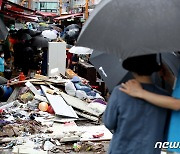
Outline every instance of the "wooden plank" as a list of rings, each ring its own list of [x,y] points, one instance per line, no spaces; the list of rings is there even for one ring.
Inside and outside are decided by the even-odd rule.
[[[12,81],[8,84],[10,85],[14,85],[26,83],[27,81],[32,82],[37,82],[42,80],[36,79],[28,79],[30,80],[17,81]]]
[[[52,83],[57,84],[62,84],[66,83],[69,79],[61,79],[61,78],[59,75],[60,78],[59,79],[49,78],[49,77],[37,74],[35,74],[34,78],[39,80]]]
[[[99,121],[99,118],[98,118],[94,116],[90,115],[77,111],[76,112],[77,114],[85,118],[96,122]]]
[[[75,72],[70,69],[66,69],[66,72],[65,73],[68,78],[73,78],[74,76],[78,76]]]

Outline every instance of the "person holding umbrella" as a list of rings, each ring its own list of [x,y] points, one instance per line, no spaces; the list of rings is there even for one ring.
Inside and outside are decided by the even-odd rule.
[[[180,112],[179,114],[180,106],[180,99],[179,101],[180,95],[179,96],[180,88],[180,71],[179,73],[176,82],[176,84],[172,94],[172,97],[168,96],[158,95],[160,94],[150,92],[150,91],[144,89],[141,84],[136,80],[133,79],[121,84],[121,86],[120,90],[125,93],[131,96],[142,99],[146,100],[147,102],[160,107],[168,109],[171,109],[172,111],[168,128],[167,139],[168,143],[174,143],[179,142],[180,138],[179,123]],[[173,84],[175,79],[174,75],[166,68],[165,71],[165,78],[169,80],[171,83],[169,84]],[[170,147],[169,146],[167,150],[171,152],[176,152],[180,153],[180,149],[178,148]]]
[[[126,82],[121,84],[120,90],[125,93],[131,96],[139,98],[144,99],[150,103],[151,103],[160,107],[167,108],[173,110],[180,110],[180,100],[177,99],[172,97],[167,96],[163,96],[149,92],[142,88],[141,83],[134,79],[132,79]],[[172,87],[175,79],[175,78],[173,74],[166,68],[162,70],[166,76],[164,76],[164,79],[169,82],[169,83]]]
[[[114,88],[114,89],[111,95],[106,109],[103,116],[103,121],[105,125],[109,130],[113,131],[113,137],[110,144],[109,151],[110,154],[141,154],[139,153],[148,154],[160,154],[161,149],[155,149],[154,146],[157,141],[163,141],[165,131],[165,127],[167,114],[167,110],[153,105],[148,103],[144,100],[141,100],[130,96],[119,90],[119,86]],[[123,67],[133,73],[135,79],[142,83],[143,87],[147,90],[160,94],[164,95],[168,95],[168,93],[159,87],[153,84],[151,80],[151,74],[154,72],[159,71],[160,67],[156,61],[156,54],[151,54],[153,55],[148,55],[136,57],[128,58],[123,61]]]

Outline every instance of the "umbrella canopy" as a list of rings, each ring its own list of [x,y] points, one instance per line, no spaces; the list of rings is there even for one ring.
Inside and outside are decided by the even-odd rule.
[[[165,53],[161,54],[162,58],[162,62],[168,65],[168,66],[173,73],[177,78],[180,67],[180,53],[178,52],[174,52],[172,53]]]
[[[71,53],[78,54],[92,54],[93,50],[89,48],[77,46],[73,46],[73,47],[69,49],[70,54]]]
[[[113,88],[119,84],[128,80],[129,79],[133,78],[132,74],[126,70],[122,67],[122,60],[120,59],[116,56],[112,54],[107,54],[102,52],[96,51],[94,51],[91,56],[90,58],[90,62],[93,64],[100,75],[101,77],[104,81],[109,91],[112,92]],[[173,73],[173,74],[177,76],[179,68],[180,68],[180,56],[170,53],[163,53],[161,57],[162,57],[162,62],[168,66]],[[160,81],[159,80],[161,79],[157,80],[157,75],[153,75],[153,81],[157,83],[158,85]],[[157,56],[159,61],[160,61],[159,56]]]
[[[29,40],[33,38],[28,34],[26,33],[18,33],[17,36],[19,40]]]
[[[111,54],[108,54],[96,51],[93,51],[92,55],[90,57],[90,61],[94,66],[101,77],[104,81],[109,91],[111,92],[115,86],[119,84],[119,83],[124,81],[124,80],[129,78],[132,77],[130,73],[122,67],[122,60],[119,60],[118,57],[115,56]]]
[[[76,24],[72,24],[68,26],[65,28],[64,36],[63,37],[66,41],[67,42],[68,41],[77,40],[78,37],[80,32],[80,27]]]
[[[32,37],[36,36],[41,34],[41,31],[36,31],[29,29],[19,29],[17,33],[18,33],[18,35],[23,33],[27,33],[28,34]]]
[[[48,40],[46,38],[38,36],[34,37],[31,39],[31,45],[35,47],[39,47],[37,48],[42,47],[48,47]]]
[[[96,50],[114,54],[120,58],[124,59],[131,56],[135,56],[140,55],[161,52],[165,52],[180,51],[180,24],[179,20],[180,16],[180,5],[179,0],[105,0],[100,3],[94,10],[84,25],[78,40],[77,45],[91,48]]]
[[[0,17],[0,40],[6,40],[8,33],[8,31],[4,23]]]
[[[57,35],[54,31],[50,30],[44,30],[42,33],[42,35],[46,38],[53,40],[53,39],[57,39]]]

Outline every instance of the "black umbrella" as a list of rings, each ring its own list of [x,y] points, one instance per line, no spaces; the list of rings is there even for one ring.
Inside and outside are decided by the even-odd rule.
[[[107,87],[110,92],[112,91],[114,87],[121,83],[126,81],[129,79],[133,78],[132,74],[126,70],[122,67],[122,60],[115,56],[111,54],[101,53],[103,52],[94,51],[91,56],[90,58],[90,62],[94,65],[96,69],[104,81]],[[168,66],[175,76],[177,76],[179,68],[180,68],[180,56],[176,55],[178,54],[167,53],[163,53],[161,57],[162,59],[162,62]],[[157,84],[161,85],[160,81],[161,79],[156,77],[158,76],[154,73],[153,77],[153,81]],[[160,58],[158,55],[157,58],[160,63]]]
[[[66,42],[74,41],[77,40],[78,37],[80,32],[80,27],[76,24],[72,24],[68,26],[65,28],[64,36],[63,37]]]
[[[0,17],[0,40],[6,40],[8,33],[8,31],[4,23]]]
[[[29,40],[33,38],[28,34],[26,33],[18,33],[17,36],[19,40]]]
[[[175,52],[171,53],[163,53],[161,54],[162,60],[163,63],[167,64],[170,69],[175,76],[176,76],[177,78],[180,67],[180,53],[178,52]]]
[[[77,43],[77,45],[91,48],[96,50],[114,54],[120,58],[124,59],[131,56],[161,52],[165,52],[180,51],[180,14],[180,5],[179,0],[104,0],[95,8],[91,15],[88,19],[83,27]]]
[[[35,47],[48,47],[48,40],[46,38],[38,36],[34,37],[33,37],[30,42],[31,42],[31,45]]]
[[[29,29],[19,29],[17,33],[19,35],[23,33],[27,33],[28,34],[32,37],[40,35],[42,32],[40,31],[36,31]]]
[[[128,71],[123,68],[122,65],[122,61],[117,58],[116,56],[100,52],[94,51],[90,57],[90,61],[95,67],[98,72],[104,81],[109,91],[112,91],[114,87],[120,83],[125,77],[127,75]]]

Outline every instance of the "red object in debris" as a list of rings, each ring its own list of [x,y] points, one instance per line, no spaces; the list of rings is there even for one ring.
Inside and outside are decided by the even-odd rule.
[[[19,76],[19,81],[21,81],[25,80],[26,77],[25,76],[22,71]]]
[[[105,133],[99,133],[101,134],[92,135],[94,139],[95,138],[99,138],[105,135],[103,134]]]
[[[0,114],[4,113],[3,112],[3,109],[0,109]]]
[[[94,89],[98,89],[100,87],[98,86],[91,85],[92,88]]]
[[[49,105],[47,111],[47,112],[51,114],[55,114],[55,113],[51,105]]]

